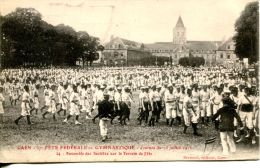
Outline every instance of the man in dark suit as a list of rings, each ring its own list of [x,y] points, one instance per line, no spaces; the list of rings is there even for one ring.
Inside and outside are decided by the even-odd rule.
[[[235,153],[236,151],[236,146],[233,139],[233,133],[235,128],[234,123],[234,119],[236,118],[240,127],[243,127],[242,121],[241,120],[234,108],[232,100],[228,97],[224,97],[222,101],[223,101],[223,107],[218,110],[216,114],[214,114],[212,119],[213,121],[220,116],[220,123],[219,127],[221,142],[223,149],[223,155],[229,155],[229,147],[231,153]]]
[[[108,138],[107,133],[108,135],[108,121],[110,120],[113,113],[113,102],[112,104],[109,100],[109,95],[106,93],[104,93],[104,100],[99,103],[98,106],[98,116],[100,120],[99,125],[100,129],[100,133],[102,137],[102,142],[105,142]]]

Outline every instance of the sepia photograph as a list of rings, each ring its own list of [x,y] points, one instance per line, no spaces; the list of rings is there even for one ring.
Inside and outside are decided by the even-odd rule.
[[[248,161],[259,161],[259,2],[251,0],[0,0],[0,163],[118,162],[141,161]]]

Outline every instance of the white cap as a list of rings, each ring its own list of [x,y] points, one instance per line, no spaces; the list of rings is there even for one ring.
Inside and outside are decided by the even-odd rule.
[[[172,87],[172,84],[168,84],[167,87]]]
[[[223,92],[224,93],[231,93],[231,91],[229,89],[225,88]]]

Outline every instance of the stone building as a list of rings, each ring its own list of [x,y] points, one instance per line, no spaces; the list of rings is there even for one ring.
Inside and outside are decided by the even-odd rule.
[[[186,37],[186,29],[183,22],[181,17],[179,17],[175,27],[173,29],[173,42],[158,42],[150,44],[145,44],[145,50],[150,52],[157,57],[164,56],[168,57],[172,64],[176,65],[181,57],[195,56],[196,57],[204,57],[206,66],[207,65],[214,65],[216,62],[216,51],[221,43],[220,41],[188,41]]]
[[[144,45],[146,51],[151,52],[153,56],[162,57],[160,56],[168,57],[172,64],[176,65],[181,57],[186,57],[190,56],[199,57],[203,57],[205,60],[205,65],[211,66],[214,65],[221,65],[237,61],[237,57],[234,53],[234,42],[231,38],[225,42],[217,41],[191,41],[187,40],[186,33],[186,29],[183,22],[181,17],[179,17],[175,27],[173,29],[173,42],[157,42],[149,44]]]
[[[159,65],[167,63],[168,64],[177,65],[180,58],[192,56],[197,57],[203,57],[205,60],[205,65],[209,66],[230,64],[236,62],[237,58],[234,52],[234,42],[231,38],[224,42],[218,41],[191,41],[187,40],[186,33],[187,30],[184,25],[183,21],[180,16],[173,30],[173,42],[157,42],[153,43],[145,44],[140,43],[117,37],[111,37],[110,41],[105,45],[105,49],[102,53],[101,64],[108,65],[125,65],[129,66],[134,65],[144,65],[143,61],[148,65]]]
[[[148,65],[152,65],[154,64],[153,60],[156,58],[148,51],[144,51],[144,45],[140,43],[132,41],[118,37],[114,37],[112,36],[109,42],[105,44],[105,48],[103,52],[102,53],[102,57],[100,61],[100,63],[106,66],[131,66],[140,65],[144,66]]]
[[[235,42],[231,39],[233,38],[229,38],[228,40],[221,44],[216,52],[216,60],[217,64],[220,64],[225,63],[229,66],[233,66],[238,64],[239,62],[239,58],[236,56],[235,51]]]

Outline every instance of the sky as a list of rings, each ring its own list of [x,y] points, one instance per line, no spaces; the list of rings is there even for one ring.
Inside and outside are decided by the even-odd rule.
[[[187,40],[197,40],[220,41],[229,38],[235,34],[234,25],[236,20],[244,9],[245,5],[253,0],[0,0],[0,14],[5,15],[13,11],[18,7],[32,7],[39,11],[42,15],[42,19],[53,25],[63,24],[71,26],[77,31],[87,31],[91,36],[99,37],[102,43],[106,42],[110,40],[111,35],[143,43],[166,42],[172,41],[172,31],[175,26],[179,16],[181,16],[186,29]]]

